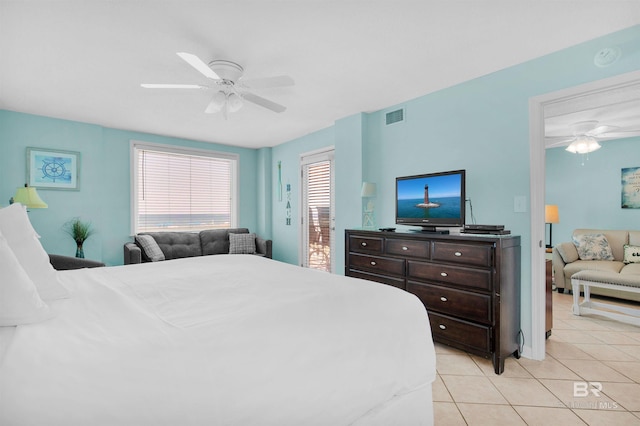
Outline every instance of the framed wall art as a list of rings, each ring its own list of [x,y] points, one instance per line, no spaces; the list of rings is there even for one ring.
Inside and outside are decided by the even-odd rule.
[[[29,186],[46,189],[69,190],[79,190],[80,152],[27,147],[27,182]]]
[[[621,208],[640,209],[640,167],[632,167],[630,168],[622,168],[621,173],[621,183],[622,187],[621,196]]]

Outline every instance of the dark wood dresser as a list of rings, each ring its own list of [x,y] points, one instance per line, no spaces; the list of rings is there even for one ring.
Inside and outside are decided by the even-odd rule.
[[[434,341],[449,345],[492,360],[496,374],[503,373],[505,359],[510,356],[520,357],[520,236],[460,235],[446,235],[415,232],[383,232],[363,230],[345,230],[345,275],[388,284],[415,294],[424,304],[428,312]]]

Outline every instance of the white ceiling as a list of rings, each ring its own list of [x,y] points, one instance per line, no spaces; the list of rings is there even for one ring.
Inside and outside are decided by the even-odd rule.
[[[640,0],[507,0],[337,1],[291,0],[233,1],[149,0],[129,1],[107,0],[0,0],[0,108],[97,124],[102,126],[254,148],[272,146],[332,125],[336,120],[353,114],[378,110],[640,23]],[[285,74],[294,78],[295,87],[255,91],[260,95],[288,107],[281,115],[248,103],[225,121],[221,115],[203,114],[213,92],[141,89],[141,82],[205,83],[204,78],[175,54],[180,51],[191,52],[206,61],[223,58],[243,65],[246,79]]]

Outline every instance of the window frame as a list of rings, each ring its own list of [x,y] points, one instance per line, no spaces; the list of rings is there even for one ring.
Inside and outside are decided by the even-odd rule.
[[[227,160],[231,160],[231,185],[230,216],[230,227],[233,228],[237,227],[239,222],[239,211],[238,207],[239,199],[239,175],[240,158],[239,154],[218,151],[172,145],[147,142],[135,140],[130,140],[130,227],[131,237],[139,233],[137,220],[138,216],[138,156],[141,151],[146,150],[181,155],[207,157]]]

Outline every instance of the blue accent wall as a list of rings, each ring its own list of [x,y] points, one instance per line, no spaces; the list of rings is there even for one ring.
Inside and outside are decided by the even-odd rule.
[[[545,203],[558,205],[559,223],[553,225],[553,244],[570,241],[573,230],[579,228],[606,229],[640,229],[640,209],[621,209],[621,172],[622,168],[640,167],[640,137],[601,142],[602,148],[585,156],[569,153],[563,148],[547,149],[546,154],[546,184]]]
[[[336,146],[336,236],[338,243],[335,255],[336,273],[343,273],[344,262],[343,241],[344,229],[361,227],[361,204],[359,189],[363,181],[377,183],[376,220],[378,226],[395,226],[395,177],[400,176],[457,169],[467,169],[467,198],[471,200],[476,224],[502,224],[522,238],[522,326],[525,340],[530,343],[531,329],[531,284],[530,183],[529,98],[640,69],[640,25],[630,28],[436,92],[378,111],[339,121],[334,126],[273,148],[274,169],[280,159],[298,194],[299,154],[325,146]],[[274,204],[274,257],[295,264],[298,260],[299,226],[286,227],[280,224],[284,217],[278,202]],[[596,52],[607,46],[620,46],[624,56],[609,68],[599,68],[592,63]],[[622,213],[628,216],[616,226],[613,218],[599,220],[595,214],[589,224],[602,223],[612,227],[630,227],[628,219],[638,221],[640,210]],[[405,109],[405,122],[385,125],[385,114],[401,107]],[[514,198],[523,196],[527,201],[526,212],[514,212]],[[613,171],[613,194],[619,198],[619,170]],[[467,223],[471,222],[471,210],[467,204]],[[546,200],[553,202],[551,189]],[[294,208],[294,214],[299,221],[299,212]],[[551,188],[560,184],[547,182]],[[563,186],[568,176],[562,176]]]
[[[272,237],[274,259],[299,265],[300,217],[300,155],[329,146],[335,147],[336,185],[336,250],[334,257],[337,273],[344,273],[344,229],[362,226],[360,188],[363,181],[377,183],[376,221],[379,226],[394,226],[394,183],[397,176],[460,169],[467,169],[467,198],[471,199],[476,223],[502,224],[522,238],[522,327],[526,341],[530,341],[531,317],[530,212],[514,212],[514,198],[523,196],[529,201],[529,98],[640,69],[640,25],[469,81],[375,112],[358,114],[339,120],[331,126],[272,148],[252,150],[106,128],[98,126],[0,110],[0,204],[4,204],[26,177],[25,148],[30,146],[78,151],[82,153],[81,191],[41,191],[42,198],[49,203],[49,210],[33,210],[30,215],[46,249],[53,253],[74,254],[73,243],[60,227],[72,217],[79,216],[94,223],[98,232],[87,244],[85,254],[113,265],[122,263],[122,244],[129,239],[129,141],[133,139],[238,153],[240,157],[240,225],[259,230]],[[563,164],[554,172],[553,166],[566,160],[554,152],[548,152],[547,203],[560,204],[561,224],[553,228],[562,239],[578,226],[621,228],[635,227],[640,210],[619,211],[619,168],[637,166],[627,150],[626,157],[632,164],[606,158],[609,144],[593,154],[583,168]],[[570,185],[577,193],[588,178],[606,207],[585,208],[561,198],[560,191]],[[607,68],[597,68],[592,61],[597,51],[608,46],[619,46],[624,54],[619,61]],[[405,108],[405,122],[385,125],[385,114],[400,107]],[[286,226],[286,184],[291,184],[292,224]],[[283,201],[277,198],[279,183],[277,169],[279,161],[282,166]],[[467,205],[468,223],[471,211]]]
[[[29,214],[35,229],[41,236],[41,242],[48,253],[75,255],[75,243],[63,230],[64,224],[75,216],[91,222],[97,233],[89,238],[84,246],[85,256],[112,265],[123,264],[123,244],[130,239],[130,141],[135,140],[239,154],[239,225],[254,230],[259,223],[270,222],[270,212],[266,211],[264,202],[259,208],[255,189],[258,185],[258,151],[254,150],[101,127],[96,125],[0,110],[0,205],[6,206],[15,189],[26,182],[26,147],[34,147],[77,151],[81,154],[80,191],[69,191],[38,189],[40,196],[48,205],[48,209],[32,209]]]

